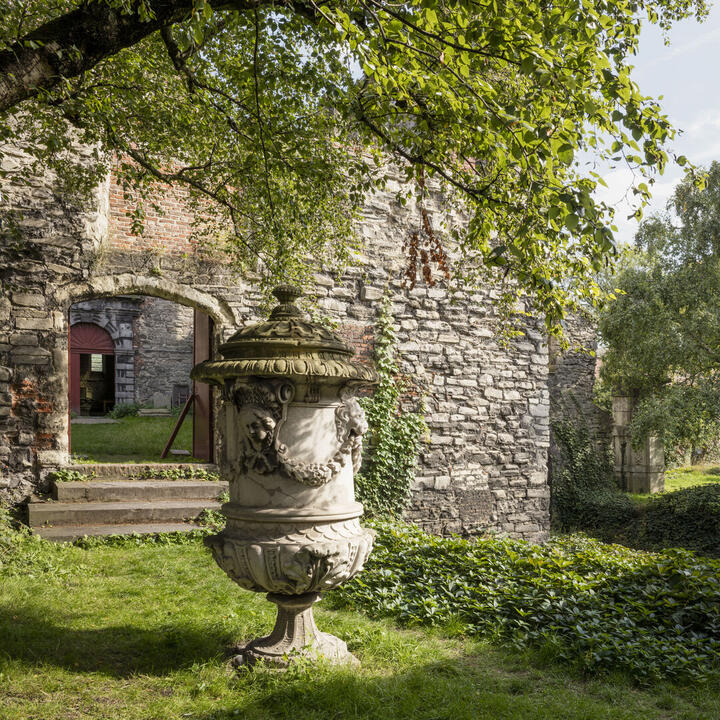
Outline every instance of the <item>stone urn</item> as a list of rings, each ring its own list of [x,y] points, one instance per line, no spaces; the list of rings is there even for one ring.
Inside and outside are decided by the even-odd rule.
[[[355,395],[357,390],[377,383],[376,370],[352,359],[353,352],[335,333],[306,320],[295,302],[302,292],[293,286],[280,286],[272,292],[280,304],[274,308],[268,321],[242,328],[219,348],[224,359],[203,362],[192,369],[193,378],[222,388],[221,422],[225,427],[220,466],[230,483],[230,501],[221,508],[228,521],[224,531],[206,540],[218,565],[244,589],[268,593],[267,599],[279,607],[274,631],[237,649],[234,664],[252,664],[260,659],[284,666],[297,657],[322,657],[337,663],[357,663],[342,640],[318,630],[311,609],[322,593],[353,577],[361,570],[371,550],[374,534],[359,524],[363,508],[354,498],[354,476],[361,463],[362,437],[368,427]]]

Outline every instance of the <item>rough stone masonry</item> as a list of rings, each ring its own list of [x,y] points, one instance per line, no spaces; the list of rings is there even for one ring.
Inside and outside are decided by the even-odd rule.
[[[548,352],[540,321],[529,320],[524,336],[505,348],[497,340],[493,288],[450,295],[445,288],[420,285],[409,291],[402,284],[404,261],[401,249],[411,223],[418,223],[411,211],[397,204],[392,186],[386,193],[369,197],[358,228],[365,247],[362,261],[339,277],[321,271],[316,277],[318,304],[323,313],[339,322],[343,334],[369,362],[375,322],[384,292],[390,292],[404,371],[425,398],[429,436],[422,450],[409,517],[431,532],[474,534],[496,532],[536,541],[545,540],[549,529],[549,494],[547,476],[549,433]],[[47,474],[68,462],[68,322],[70,306],[78,301],[133,294],[162,298],[201,310],[214,318],[216,346],[237,327],[259,319],[260,298],[254,277],[234,275],[229,265],[196,247],[191,238],[191,219],[184,208],[182,190],[168,192],[163,198],[164,214],[148,217],[143,238],[132,234],[123,193],[111,176],[82,208],[54,194],[50,177],[19,187],[6,183],[1,192],[20,216],[18,236],[2,239],[0,259],[0,499],[20,503],[33,492],[47,490]],[[5,160],[22,164],[22,156]]]

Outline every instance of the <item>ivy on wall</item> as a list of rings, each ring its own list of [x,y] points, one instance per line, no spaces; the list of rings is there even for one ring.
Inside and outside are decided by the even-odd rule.
[[[390,309],[390,299],[386,297],[378,317],[375,345],[375,361],[380,380],[373,396],[360,401],[367,418],[369,429],[366,435],[365,453],[367,460],[361,472],[356,478],[356,490],[358,498],[364,505],[366,514],[375,517],[400,516],[409,502],[421,441],[427,430],[421,401],[419,412],[403,412],[401,398],[408,388],[408,382],[401,377],[396,359],[396,334]]]

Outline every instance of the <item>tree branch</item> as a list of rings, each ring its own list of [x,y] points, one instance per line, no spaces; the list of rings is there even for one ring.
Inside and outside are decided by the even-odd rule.
[[[138,10],[127,11],[107,5],[101,1],[86,3],[82,7],[53,19],[28,33],[8,47],[0,51],[0,112],[10,110],[22,102],[53,89],[65,79],[76,77],[92,68],[103,60],[133,45],[162,28],[189,19],[193,10],[193,0],[148,0],[147,4],[151,12],[151,18],[143,17]],[[231,8],[240,11],[283,5],[308,18],[315,17],[315,10],[303,0],[209,0],[215,10]]]

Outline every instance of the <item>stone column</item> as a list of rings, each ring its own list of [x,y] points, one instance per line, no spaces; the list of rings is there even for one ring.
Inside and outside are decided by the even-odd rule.
[[[645,439],[640,448],[633,448],[630,436],[629,428],[635,405],[634,398],[627,396],[614,396],[612,401],[613,413],[613,444],[615,476],[620,487],[624,490],[635,493],[651,493],[662,492],[665,488],[664,479],[665,463],[663,442],[658,438],[651,436]]]

